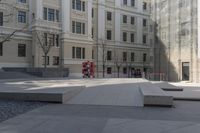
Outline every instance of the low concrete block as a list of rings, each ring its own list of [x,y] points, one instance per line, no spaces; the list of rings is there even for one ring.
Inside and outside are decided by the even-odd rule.
[[[140,87],[140,91],[143,97],[143,102],[144,106],[173,106],[173,96],[169,95],[160,88],[150,83],[141,83],[139,87]]]
[[[59,88],[52,88],[37,90],[26,91],[28,90],[15,91],[13,88],[13,91],[9,91],[3,90],[0,91],[0,99],[13,100],[33,101],[50,102],[61,103],[65,103],[70,99],[76,95],[86,87],[84,86],[69,86],[71,87]]]

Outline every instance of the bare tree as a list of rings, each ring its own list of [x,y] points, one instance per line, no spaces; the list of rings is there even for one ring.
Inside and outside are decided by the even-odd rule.
[[[119,55],[119,52],[117,48],[115,49],[114,50],[114,63],[117,69],[117,74],[118,78],[120,77],[119,73],[120,75],[120,69],[123,63],[122,61],[122,57],[123,56]]]
[[[36,36],[39,44],[41,48],[44,55],[44,68],[46,72],[47,66],[47,58],[48,54],[53,46],[54,42],[54,39],[50,37],[47,36],[51,35],[53,34],[41,32],[36,31]]]

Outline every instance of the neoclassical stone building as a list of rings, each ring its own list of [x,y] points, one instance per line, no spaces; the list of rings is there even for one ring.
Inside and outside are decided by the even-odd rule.
[[[42,44],[47,47],[50,43],[50,49],[47,55],[47,67],[68,67],[70,70],[70,76],[82,77],[82,62],[87,61],[91,61],[95,62],[96,77],[102,77],[103,75],[106,77],[126,77],[131,76],[131,72],[137,70],[149,72],[153,72],[153,64],[154,60],[153,56],[154,34],[153,24],[150,17],[150,4],[148,0],[66,0],[0,0],[0,41],[3,40],[16,30],[19,30],[12,37],[2,44],[0,44],[0,68],[5,67],[44,67],[44,51],[41,45]]]

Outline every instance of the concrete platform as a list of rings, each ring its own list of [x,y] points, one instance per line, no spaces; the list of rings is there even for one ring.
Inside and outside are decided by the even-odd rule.
[[[152,82],[153,84],[159,87],[165,91],[183,91],[184,90],[183,87],[178,87],[171,84],[167,82]]]
[[[74,96],[76,95],[86,87],[83,85],[71,85],[64,83],[62,84],[58,83],[62,81],[57,81],[57,84],[55,80],[44,81],[46,80],[41,81],[31,80],[19,80],[13,81],[9,80],[5,80],[0,82],[0,99],[13,100],[33,101],[51,102],[64,103],[65,103]]]
[[[173,106],[173,96],[170,96],[172,95],[166,93],[160,88],[150,83],[140,83],[139,85],[140,91],[143,97],[143,102],[144,106],[171,106],[169,107]]]

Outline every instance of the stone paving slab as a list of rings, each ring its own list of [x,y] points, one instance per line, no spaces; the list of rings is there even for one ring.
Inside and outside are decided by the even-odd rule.
[[[167,108],[150,108],[130,107],[98,106],[69,105],[61,104],[51,104],[37,109],[27,113],[8,120],[0,124],[0,133],[199,133],[200,129],[200,117],[198,116],[200,107],[198,102],[176,102],[178,108],[171,109]]]
[[[121,106],[143,106],[142,99],[140,92],[139,93],[138,83],[129,83],[125,84],[121,83],[123,84],[113,85],[106,85],[91,87],[89,87],[81,92],[75,97],[68,101],[68,104],[75,104],[94,105],[102,105]]]
[[[166,91],[183,91],[183,87],[178,87],[167,82],[152,82],[153,84],[157,86]]]

